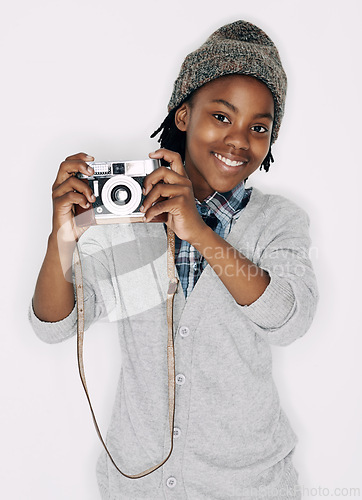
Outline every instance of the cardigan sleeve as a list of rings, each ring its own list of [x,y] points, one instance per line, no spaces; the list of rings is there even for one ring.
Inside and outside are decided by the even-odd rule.
[[[85,322],[85,329],[88,329],[91,324],[98,319],[105,318],[109,312],[115,305],[114,293],[110,274],[108,254],[109,246],[106,241],[105,235],[98,231],[96,238],[92,227],[81,238],[79,245],[82,267],[84,294]],[[28,315],[30,323],[38,337],[43,341],[47,343],[57,343],[65,340],[76,334],[77,328],[77,316],[76,305],[66,318],[56,322],[48,322],[40,320],[35,314],[33,307],[31,302],[29,309]]]
[[[270,276],[270,282],[263,294],[253,303],[248,306],[238,306],[253,325],[254,330],[271,344],[280,345],[287,345],[306,333],[312,322],[318,299],[318,293],[315,275],[312,266],[310,254],[309,217],[300,207],[282,197],[273,196],[264,208],[264,227],[257,244],[254,261],[257,265],[268,272]]]

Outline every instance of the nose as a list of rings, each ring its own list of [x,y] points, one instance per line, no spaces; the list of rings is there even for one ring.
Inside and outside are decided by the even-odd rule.
[[[225,144],[232,147],[235,149],[240,149],[247,150],[249,149],[249,145],[248,132],[244,128],[238,127],[233,127],[228,130],[228,134],[225,138]]]

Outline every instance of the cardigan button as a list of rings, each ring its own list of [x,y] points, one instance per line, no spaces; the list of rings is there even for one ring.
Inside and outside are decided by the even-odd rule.
[[[183,374],[180,374],[176,375],[176,384],[181,385],[183,385],[185,382],[185,376]]]
[[[173,432],[173,437],[177,439],[178,438],[180,437],[181,433],[181,432],[180,428],[176,427],[174,427]]]
[[[188,336],[190,333],[190,331],[188,327],[184,326],[180,327],[179,331],[180,335],[184,338]]]
[[[175,487],[177,482],[175,478],[171,476],[171,477],[168,478],[166,482],[167,487],[171,488],[171,489]]]

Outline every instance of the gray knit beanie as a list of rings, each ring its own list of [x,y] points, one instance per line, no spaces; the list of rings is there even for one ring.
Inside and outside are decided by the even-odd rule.
[[[260,28],[246,21],[240,20],[220,28],[211,35],[201,47],[188,55],[183,62],[179,75],[174,84],[173,92],[168,105],[168,112],[180,105],[194,91],[206,83],[222,76],[233,74],[242,74],[255,77],[265,83],[272,93],[274,100],[275,114],[271,142],[274,143],[277,138],[284,111],[287,83],[287,78],[283,68],[277,48],[269,37]]]

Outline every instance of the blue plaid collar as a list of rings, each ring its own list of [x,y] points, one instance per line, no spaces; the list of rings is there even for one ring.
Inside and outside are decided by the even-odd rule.
[[[213,214],[223,225],[231,220],[235,214],[243,208],[243,201],[246,195],[245,182],[243,181],[230,191],[222,193],[216,191],[201,202],[196,199],[196,205],[199,212],[202,217],[208,217]]]

